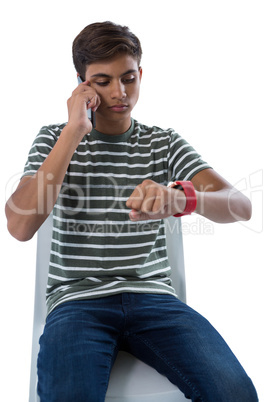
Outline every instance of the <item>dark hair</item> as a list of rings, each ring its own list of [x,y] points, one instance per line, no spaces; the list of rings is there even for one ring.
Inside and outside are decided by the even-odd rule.
[[[73,53],[73,60],[76,70],[84,81],[86,68],[89,64],[103,60],[110,59],[121,53],[125,53],[137,59],[138,64],[139,66],[142,54],[141,45],[139,39],[130,31],[128,27],[115,24],[109,21],[99,23],[94,23],[86,26],[74,40],[72,49]]]

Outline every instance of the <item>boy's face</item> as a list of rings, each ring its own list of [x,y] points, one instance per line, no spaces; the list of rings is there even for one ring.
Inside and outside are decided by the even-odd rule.
[[[85,79],[90,81],[90,85],[99,95],[101,103],[96,112],[96,129],[107,134],[121,134],[129,129],[131,122],[131,113],[138,99],[142,72],[141,68],[139,67],[136,59],[126,54],[122,54],[110,60],[91,64],[86,69]]]

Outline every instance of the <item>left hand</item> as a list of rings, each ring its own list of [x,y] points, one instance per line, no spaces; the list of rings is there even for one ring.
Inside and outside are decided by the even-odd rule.
[[[151,180],[145,180],[136,187],[127,201],[126,206],[132,209],[129,216],[132,221],[153,220],[163,219],[175,214],[183,211],[186,203],[186,199],[183,191],[167,187],[159,184]]]

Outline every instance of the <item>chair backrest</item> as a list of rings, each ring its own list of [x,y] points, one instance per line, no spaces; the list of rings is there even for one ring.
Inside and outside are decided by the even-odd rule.
[[[43,224],[38,231],[37,244],[36,275],[35,295],[34,314],[32,350],[31,372],[30,381],[30,393],[29,402],[38,402],[39,400],[36,391],[37,378],[36,367],[37,358],[39,350],[39,338],[42,333],[45,324],[46,312],[46,302],[45,298],[49,264],[53,218],[52,213]],[[178,296],[182,301],[186,302],[186,292],[183,247],[181,228],[181,223],[180,218],[175,218],[171,217],[165,220],[168,256],[172,272],[171,276],[173,284]],[[126,396],[123,400],[127,402]],[[113,392],[111,383],[111,393]],[[131,365],[134,367],[132,360]]]

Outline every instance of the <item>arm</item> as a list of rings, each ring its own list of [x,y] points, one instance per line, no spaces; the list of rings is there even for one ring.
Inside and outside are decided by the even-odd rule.
[[[195,212],[213,221],[220,223],[227,223],[242,220],[249,220],[251,216],[251,204],[249,200],[212,169],[205,169],[194,176],[191,180],[196,190],[197,203],[197,207]],[[146,180],[134,190],[127,202],[127,207],[132,208],[130,215],[130,219],[134,221],[150,219],[162,219],[177,213],[183,212],[185,205],[185,196],[183,191],[163,186],[148,180]]]
[[[88,80],[77,87],[68,101],[68,108],[69,116],[68,123],[62,131],[58,141],[34,176],[22,178],[16,190],[9,199],[6,204],[6,213],[8,224],[8,230],[13,236],[19,240],[24,241],[31,239],[52,210],[59,194],[66,171],[75,150],[84,136],[92,130],[92,125],[87,116],[87,104],[90,100],[90,106],[95,111],[100,103],[99,98],[94,90],[88,86]]]
[[[198,173],[191,179],[196,191],[197,201],[197,207],[195,212],[213,221],[220,223],[229,223],[244,220],[250,220],[252,209],[250,200],[237,190],[216,172],[212,169],[207,169]]]

